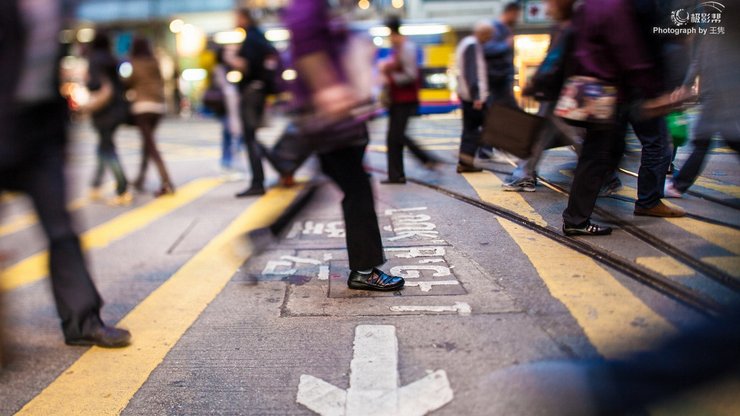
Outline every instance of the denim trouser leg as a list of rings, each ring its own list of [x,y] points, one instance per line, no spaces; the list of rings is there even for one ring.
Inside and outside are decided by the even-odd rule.
[[[648,209],[657,205],[663,196],[663,192],[666,174],[671,161],[671,151],[668,141],[667,126],[664,118],[660,117],[631,124],[642,145],[641,162],[638,174],[638,197],[636,203],[637,207]]]

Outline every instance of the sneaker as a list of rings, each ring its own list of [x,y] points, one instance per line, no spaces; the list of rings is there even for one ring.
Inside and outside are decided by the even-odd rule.
[[[521,178],[517,179],[513,179],[503,184],[504,191],[519,192],[535,192],[535,181],[529,178]]]
[[[598,197],[607,197],[617,193],[624,187],[619,179],[615,179],[602,186],[599,192]]]
[[[348,281],[348,287],[351,289],[362,290],[385,291],[394,291],[403,288],[405,281],[402,277],[396,276],[391,276],[376,268],[373,268],[372,272],[366,274],[355,271],[351,271]]]
[[[651,208],[647,208],[635,207],[634,212],[634,216],[647,216],[656,217],[671,218],[682,217],[686,215],[686,211],[682,208],[678,207],[674,205],[668,205],[661,201],[659,201],[657,205]]]
[[[588,221],[584,224],[579,226],[575,226],[564,224],[562,228],[563,232],[566,236],[601,236],[610,235],[613,231],[611,227],[607,227],[592,223]]]
[[[127,191],[123,193],[118,195],[108,200],[108,205],[113,206],[119,207],[123,207],[130,206],[133,201],[133,195]]]
[[[682,192],[675,188],[675,185],[672,180],[668,179],[665,183],[664,192],[664,197],[667,198],[682,198],[683,194]]]

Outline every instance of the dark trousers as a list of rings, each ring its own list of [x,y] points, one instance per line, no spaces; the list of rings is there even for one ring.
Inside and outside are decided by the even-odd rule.
[[[4,172],[0,172],[0,190],[13,190],[27,193],[31,199],[49,243],[49,266],[53,293],[65,337],[70,338],[78,337],[101,323],[99,316],[102,301],[89,274],[83,256],[78,237],[72,226],[72,222],[66,207],[66,185],[63,167],[65,135],[65,122],[58,109],[51,106],[51,108],[42,108],[37,111],[29,111],[20,116],[18,131],[23,132],[31,142],[40,143],[34,151],[34,155],[28,162]]]
[[[116,181],[116,193],[120,195],[126,192],[128,184],[122,165],[118,157],[114,141],[114,136],[117,126],[97,126],[96,129],[98,133],[99,139],[97,151],[97,163],[93,177],[92,186],[96,188],[101,186],[106,167],[110,169]]]
[[[417,113],[418,107],[418,103],[399,103],[390,105],[389,112],[389,125],[387,135],[387,147],[388,175],[388,180],[397,180],[405,178],[404,162],[403,155],[404,146],[408,147],[414,156],[422,163],[427,163],[431,161],[431,157],[410,138],[406,134],[407,126],[410,118]]]
[[[459,157],[460,163],[467,165],[472,165],[477,151],[480,144],[484,119],[484,114],[483,110],[477,110],[473,108],[473,102],[462,101],[462,109],[463,115],[462,119],[463,125]]]
[[[142,158],[139,173],[135,183],[139,186],[143,185],[147,171],[149,159],[153,160],[157,168],[163,185],[171,185],[171,180],[161,155],[156,145],[154,134],[161,118],[161,114],[152,113],[134,114],[134,120],[140,132],[142,139]]]
[[[568,205],[563,214],[564,224],[576,226],[582,224],[590,219],[601,187],[607,178],[613,175],[622,156],[625,146],[624,140],[626,131],[626,122],[623,116],[620,121],[613,125],[600,126],[596,125],[587,128],[582,150],[574,173],[574,177],[571,187]]]
[[[514,96],[513,91],[512,80],[498,81],[489,80],[489,96],[487,101],[487,105],[490,106],[494,104],[500,104],[512,108],[518,108],[518,104]]]
[[[712,134],[710,129],[704,126],[709,124],[704,118],[703,113],[696,126],[697,135],[692,142],[693,149],[691,154],[679,171],[674,177],[674,185],[677,190],[681,192],[686,192],[693,184],[703,169],[708,151],[710,147]],[[737,126],[727,125],[725,129],[719,132],[727,145],[740,155],[740,130]]]
[[[661,117],[653,119],[631,123],[636,134],[642,145],[641,162],[638,174],[638,197],[636,203],[637,207],[649,209],[657,205],[663,196],[666,175],[671,161],[671,151],[665,118]]]
[[[385,261],[379,227],[374,205],[373,193],[370,181],[363,167],[363,161],[365,146],[354,146],[333,151],[319,155],[322,171],[338,185],[344,194],[342,202],[342,207],[346,231],[346,239],[349,258],[349,265],[352,270],[365,270],[382,265]]]
[[[262,163],[262,149],[257,140],[257,129],[260,127],[265,107],[265,95],[263,90],[247,87],[242,93],[240,105],[240,112],[243,128],[243,139],[245,144],[247,156],[247,161],[251,168],[252,174],[252,180],[251,187],[258,188],[262,188],[264,181],[264,173]]]

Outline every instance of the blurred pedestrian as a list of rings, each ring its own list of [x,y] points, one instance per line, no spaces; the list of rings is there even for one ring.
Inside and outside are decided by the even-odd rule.
[[[575,172],[567,207],[563,214],[563,232],[567,235],[607,235],[612,233],[612,228],[591,223],[590,219],[601,187],[615,171],[624,151],[626,130],[630,104],[640,98],[654,98],[660,93],[660,81],[654,60],[650,57],[638,24],[632,0],[585,0],[575,9],[573,19],[575,38],[572,75],[589,77],[584,85],[601,85],[597,89],[604,91],[617,90],[615,108],[608,104],[610,97],[596,97],[592,102],[601,110],[613,115],[613,121],[601,120],[587,123],[584,142]]]
[[[222,46],[216,53],[217,60],[217,64],[214,69],[212,81],[221,91],[223,99],[223,114],[219,115],[222,126],[222,142],[221,167],[223,174],[231,178],[237,176],[233,164],[233,157],[237,150],[242,139],[242,129],[239,111],[239,91],[236,84],[232,83],[227,79],[227,75],[230,69],[224,58],[225,50]]]
[[[156,129],[165,111],[164,82],[157,59],[153,55],[149,42],[143,38],[135,38],[132,44],[131,53],[132,72],[127,81],[128,86],[133,93],[131,109],[133,119],[141,134],[142,140],[142,158],[138,176],[134,183],[134,187],[139,191],[143,190],[148,163],[150,159],[154,162],[159,172],[161,183],[159,190],[154,195],[159,196],[174,193],[175,189],[157,146],[155,136]]]
[[[722,26],[729,28],[725,34],[708,35],[697,38],[696,55],[683,87],[681,94],[687,94],[697,77],[700,77],[700,91],[701,113],[695,127],[692,153],[671,181],[667,182],[665,191],[667,197],[680,198],[693,184],[703,169],[707,154],[711,146],[712,138],[715,134],[719,134],[726,145],[733,149],[736,153],[740,155],[740,124],[737,119],[740,114],[740,79],[738,72],[740,65],[740,54],[737,48],[740,36],[737,29],[740,25],[740,9],[728,7],[722,14]]]
[[[352,112],[364,103],[357,87],[350,86],[350,80],[355,74],[349,74],[341,63],[349,61],[343,53],[357,52],[357,48],[348,48],[349,36],[343,25],[332,17],[330,7],[325,0],[302,0],[291,2],[284,15],[285,23],[291,34],[291,48],[294,62],[299,78],[294,94],[297,108],[303,108],[303,134],[296,136],[296,140],[310,140],[319,154],[321,170],[336,183],[345,195],[342,202],[350,270],[348,285],[351,289],[394,291],[404,287],[404,278],[389,275],[378,269],[385,259],[370,180],[362,165],[369,134],[364,119],[352,117]],[[353,65],[364,65],[364,62],[349,62]]]
[[[436,164],[436,160],[427,152],[417,145],[406,133],[409,119],[417,114],[419,105],[420,75],[418,64],[419,51],[416,45],[400,33],[401,20],[394,16],[387,20],[386,25],[390,31],[391,57],[380,65],[384,83],[388,89],[389,106],[388,110],[389,116],[387,139],[388,179],[382,182],[388,184],[406,184],[403,155],[404,147],[408,147],[414,156],[424,165],[429,168],[433,168]]]
[[[52,289],[66,343],[70,345],[96,345],[104,347],[122,347],[129,343],[130,335],[128,331],[105,325],[100,317],[102,301],[88,272],[77,235],[73,228],[66,206],[64,162],[68,118],[66,102],[59,94],[59,59],[62,55],[58,40],[64,16],[73,16],[69,2],[30,2],[22,0],[7,0],[0,3],[0,100],[0,190],[22,191],[30,196],[44,231],[49,241],[49,267]]]
[[[492,25],[488,22],[482,21],[476,24],[473,34],[462,39],[458,45],[456,52],[458,79],[457,93],[462,103],[462,133],[457,172],[479,172],[483,170],[474,166],[474,162],[481,138],[481,133],[484,120],[484,110],[489,93],[487,72],[482,45],[489,41],[494,35],[495,31]]]
[[[242,79],[240,83],[240,112],[242,124],[242,132],[247,154],[247,159],[252,171],[251,184],[249,188],[237,194],[236,197],[246,197],[264,194],[264,173],[262,163],[262,149],[257,140],[257,131],[262,123],[266,103],[267,91],[267,72],[265,66],[268,55],[274,50],[257,24],[249,9],[238,9],[237,14],[237,26],[246,31],[246,37],[235,56],[226,55],[226,62],[233,68],[242,72]]]
[[[129,110],[123,85],[120,79],[118,69],[119,63],[112,53],[110,40],[107,34],[103,32],[98,32],[90,45],[88,56],[89,65],[87,86],[91,93],[91,101],[80,107],[80,112],[91,113],[93,125],[98,135],[97,165],[93,177],[91,195],[92,199],[101,199],[101,193],[100,189],[106,168],[110,170],[116,181],[116,197],[108,201],[113,205],[127,206],[131,204],[132,196],[128,190],[128,182],[117,153],[114,138],[115,132],[120,125],[126,122],[129,116]]]

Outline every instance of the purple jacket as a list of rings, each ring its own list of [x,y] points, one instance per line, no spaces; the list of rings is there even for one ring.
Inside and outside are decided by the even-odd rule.
[[[630,0],[585,0],[583,5],[576,11],[573,21],[576,34],[574,58],[575,75],[591,76],[615,84],[619,91],[620,100],[625,101],[634,97],[636,91],[641,98],[651,98],[660,94],[660,77],[654,61],[649,55],[635,16]]]

